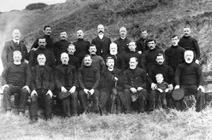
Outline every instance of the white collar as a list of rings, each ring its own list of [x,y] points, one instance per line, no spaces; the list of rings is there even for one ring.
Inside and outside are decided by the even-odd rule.
[[[105,34],[98,34],[99,38],[102,39],[103,39],[104,35]]]
[[[15,43],[18,43],[18,45],[20,41],[19,40],[15,40],[13,39],[14,44]]]

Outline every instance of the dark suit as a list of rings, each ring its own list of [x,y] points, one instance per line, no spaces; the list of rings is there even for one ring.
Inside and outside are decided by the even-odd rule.
[[[101,40],[98,35],[95,39],[93,39],[91,44],[94,44],[95,45],[97,50],[96,54],[102,56],[104,59],[109,53],[109,48],[111,41],[111,39],[107,37],[105,37],[105,34]]]
[[[23,62],[25,58],[26,59],[28,60],[28,54],[27,49],[24,43],[20,41],[19,44],[14,43],[14,41],[12,40],[10,41],[8,41],[6,42],[2,52],[2,59],[3,67],[5,67],[9,62],[13,62],[13,52],[18,50],[19,51],[22,53],[22,60]]]
[[[51,68],[47,66],[42,66],[36,65],[36,66],[32,68],[32,76],[31,87],[31,91],[36,90],[38,95],[33,95],[31,98],[31,105],[30,110],[31,118],[37,120],[37,118],[38,106],[45,109],[45,118],[47,119],[51,118],[51,110],[52,98],[51,99],[50,95],[46,95],[47,91],[49,90],[53,91],[54,87],[54,77],[53,72]]]
[[[60,94],[65,94],[61,92],[61,87],[65,87],[68,91],[69,90],[74,86],[78,87],[78,85],[77,72],[75,67],[70,65],[65,65],[67,66],[60,64],[62,65],[58,65],[55,69],[55,82],[57,89],[57,90],[59,93]],[[69,116],[71,115],[71,110],[70,110],[72,107],[72,115],[77,115],[77,108],[78,98],[77,91],[76,91],[73,93],[68,97],[64,99],[63,100],[63,109],[65,114]]]

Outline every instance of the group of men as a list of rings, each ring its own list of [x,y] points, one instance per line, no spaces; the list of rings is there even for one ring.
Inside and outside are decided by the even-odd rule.
[[[103,114],[114,113],[126,113],[135,112],[142,113],[146,111],[149,112],[161,107],[166,109],[171,108],[175,108],[179,110],[183,110],[182,103],[184,98],[177,100],[173,99],[172,90],[182,89],[185,94],[183,97],[188,95],[193,94],[197,100],[196,105],[196,110],[201,111],[204,100],[204,92],[202,72],[199,63],[200,52],[198,44],[196,40],[190,36],[191,32],[189,27],[184,28],[184,35],[181,39],[176,35],[172,35],[171,40],[172,46],[164,51],[156,46],[156,41],[148,37],[148,30],[141,31],[141,38],[136,41],[131,40],[127,38],[127,30],[124,26],[119,29],[120,37],[112,43],[110,38],[105,36],[105,31],[104,26],[100,23],[97,30],[99,35],[90,42],[85,40],[83,30],[77,30],[77,41],[72,43],[68,42],[68,36],[66,32],[60,32],[60,40],[54,43],[51,37],[51,26],[44,26],[44,36],[38,38],[32,46],[29,52],[23,42],[20,40],[21,34],[19,30],[15,29],[12,34],[13,40],[6,42],[2,54],[2,59],[4,70],[2,73],[3,97],[4,108],[9,115],[12,109],[10,96],[15,93],[18,94],[20,99],[17,107],[20,114],[24,114],[28,98],[30,99],[30,103],[29,108],[31,121],[35,123],[38,119],[38,109],[42,107],[45,111],[45,118],[49,120],[52,116],[52,108],[55,107],[52,102],[54,96],[57,103],[61,102],[60,106],[65,116],[74,116],[81,113],[94,112]]]

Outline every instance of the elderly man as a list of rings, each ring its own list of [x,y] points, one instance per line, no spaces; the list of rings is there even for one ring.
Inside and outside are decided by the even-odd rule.
[[[115,113],[121,113],[122,111],[122,104],[125,104],[125,98],[123,92],[124,81],[123,74],[121,70],[114,67],[115,65],[115,61],[111,56],[107,57],[106,62],[107,67],[104,68],[101,73],[100,88],[101,97],[100,98],[100,103],[102,108],[102,112],[105,114],[110,113],[108,112]],[[111,98],[112,95],[112,100]]]
[[[137,68],[138,62],[138,61],[136,57],[131,57],[129,63],[129,67],[128,69],[124,71],[125,82],[124,86],[125,88],[124,93],[127,99],[126,109],[128,109],[125,111],[130,112],[131,110],[131,104],[134,105],[134,110],[135,110],[140,113],[144,112],[145,102],[147,96],[146,85],[146,72],[145,70],[138,67]]]
[[[44,38],[39,38],[38,41],[38,45],[39,45],[37,49],[34,51],[35,50],[31,50],[31,53],[29,59],[29,64],[31,68],[37,65],[38,64],[37,57],[40,54],[44,54],[46,59],[45,65],[47,65],[51,67],[53,69],[54,69],[55,63],[55,58],[53,52],[48,49],[46,49],[46,44],[47,46],[46,39]]]
[[[61,60],[62,64],[58,65],[55,69],[55,82],[58,91],[59,98],[62,100],[63,106],[64,115],[68,117],[75,115],[77,115],[78,96],[77,93],[76,89],[78,86],[77,72],[75,67],[70,65],[68,62],[69,62],[69,58],[67,53],[62,53],[61,56]]]
[[[90,55],[86,55],[83,60],[83,65],[78,71],[78,79],[80,88],[79,95],[79,99],[82,107],[82,111],[84,112],[88,112],[89,110],[89,108],[87,107],[90,107],[92,108],[90,110],[96,112],[98,112],[99,95],[99,91],[97,89],[99,85],[100,78],[100,74],[98,69],[96,67],[92,66],[92,60]],[[93,102],[93,106],[91,106],[91,102]],[[89,100],[89,104],[88,102]]]
[[[176,84],[175,89],[181,89],[185,92],[185,96],[192,95],[194,95],[197,102],[196,103],[196,111],[201,111],[203,106],[204,100],[204,94],[205,90],[203,86],[203,79],[201,67],[198,64],[194,63],[194,52],[189,50],[186,50],[184,54],[185,63],[179,64],[175,73],[175,82]],[[181,106],[183,98],[182,100],[177,101],[177,105],[176,106],[178,110],[182,110]]]
[[[75,55],[79,58],[79,62],[82,63],[82,61],[85,55],[90,53],[88,51],[90,44],[90,42],[85,40],[84,39],[84,32],[81,30],[77,30],[77,41],[73,43],[75,46],[76,51]]]
[[[37,121],[38,119],[38,108],[40,108],[44,109],[45,113],[44,117],[45,117],[46,120],[51,118],[52,106],[52,98],[53,94],[52,92],[54,89],[54,77],[52,69],[49,66],[45,65],[46,61],[46,58],[44,54],[39,54],[37,57],[38,65],[32,68],[32,72],[31,89],[32,90],[31,95],[31,101],[30,112],[31,122],[29,123],[33,123]]]
[[[2,58],[1,56],[3,65],[4,69],[5,68],[7,64],[14,61],[13,58],[13,52],[16,51],[20,51],[22,54],[22,63],[24,60],[28,60],[28,54],[27,49],[25,45],[21,40],[20,42],[21,34],[21,33],[19,29],[14,29],[12,33],[12,37],[13,39],[9,41],[6,42],[3,49],[2,54]]]
[[[92,40],[92,44],[94,44],[95,45],[97,50],[96,54],[102,56],[104,59],[109,53],[109,46],[111,42],[111,39],[105,36],[104,31],[105,33],[105,29],[103,25],[101,24],[99,24],[98,27],[98,36]]]
[[[47,25],[45,25],[43,29],[43,31],[44,35],[35,40],[35,41],[31,47],[31,50],[36,50],[38,48],[39,44],[40,43],[38,43],[40,38],[45,38],[46,40],[46,44],[47,42],[46,47],[47,49],[52,51],[53,53],[54,49],[54,41],[51,37],[52,30],[51,26]]]
[[[131,41],[127,38],[127,31],[126,27],[121,27],[119,30],[120,38],[114,41],[117,45],[118,47],[118,53],[120,54],[121,52],[121,54],[125,53],[129,51],[128,47],[128,43]]]
[[[71,42],[67,41],[68,37],[67,33],[64,31],[60,33],[60,40],[55,43],[54,46],[54,54],[56,61],[56,65],[57,65],[61,64],[60,57],[63,52],[66,52],[68,47],[70,43]]]
[[[120,69],[123,71],[125,70],[125,64],[124,55],[122,54],[118,54],[118,49],[117,44],[112,42],[110,45],[109,51],[110,49],[110,54],[105,57],[107,58],[108,57],[112,57],[114,59],[115,63],[115,68]]]
[[[184,34],[182,38],[181,38],[179,42],[179,46],[180,46],[186,50],[192,50],[194,53],[195,58],[194,56],[194,58],[196,63],[199,64],[200,52],[200,50],[197,40],[191,37],[191,31],[190,27],[186,26],[186,28],[185,26],[183,30]]]
[[[156,56],[156,60],[157,64],[151,67],[151,68],[148,74],[148,82],[150,83],[151,87],[151,91],[150,95],[155,97],[155,102],[156,108],[158,108],[160,107],[159,102],[159,100],[161,96],[160,94],[162,94],[156,89],[158,88],[157,86],[156,75],[161,74],[162,74],[163,78],[164,78],[164,82],[168,83],[169,91],[167,95],[166,94],[167,102],[167,106],[163,106],[166,108],[166,107],[170,108],[173,107],[172,102],[171,94],[173,89],[173,81],[174,73],[171,67],[168,66],[164,64],[165,58],[164,60],[164,55],[161,53],[160,53]],[[153,110],[154,104],[152,103],[150,103],[150,108],[152,108]],[[152,100],[152,97],[151,98]]]
[[[3,93],[3,100],[4,106],[8,115],[11,111],[11,101],[10,97],[15,93],[19,94],[20,98],[20,103],[19,101],[18,108],[19,114],[24,114],[27,100],[28,99],[28,95],[30,91],[29,87],[30,85],[31,75],[29,67],[27,63],[23,62],[21,62],[22,56],[20,51],[14,51],[13,54],[13,62],[9,63],[2,73],[2,77]]]
[[[137,49],[139,52],[140,54],[141,52],[144,53],[144,51],[145,51],[149,49],[147,44],[148,40],[148,33],[146,29],[145,29],[141,31],[141,38],[140,39],[136,41]]]

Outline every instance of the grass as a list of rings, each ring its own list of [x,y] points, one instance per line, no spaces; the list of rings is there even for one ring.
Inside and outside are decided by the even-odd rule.
[[[6,140],[6,139],[11,140],[15,139],[26,140],[49,140],[47,139],[56,140],[71,140],[69,139],[78,140],[150,140],[154,139],[161,140],[179,140],[183,139],[188,140],[205,140],[212,139],[212,134],[211,136],[212,128],[211,124],[212,118],[212,109],[208,107],[203,111],[199,113],[195,112],[194,108],[190,108],[187,112],[179,112],[175,110],[171,110],[168,114],[162,110],[157,110],[149,114],[125,114],[115,115],[101,116],[94,114],[81,115],[77,117],[67,118],[53,117],[53,120],[45,121],[41,119],[35,124],[28,124],[29,120],[26,118],[14,115],[8,117],[4,114],[0,114],[0,131],[1,139]]]

